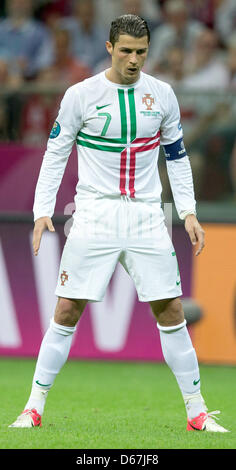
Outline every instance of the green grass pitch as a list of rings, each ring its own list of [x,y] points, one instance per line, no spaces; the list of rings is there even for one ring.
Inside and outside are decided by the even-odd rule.
[[[221,409],[220,423],[232,432],[228,433],[186,432],[186,413],[180,392],[173,374],[164,363],[155,363],[69,360],[56,379],[52,389],[49,393],[45,409],[42,428],[22,429],[7,428],[22,410],[28,398],[36,360],[30,359],[0,358],[1,413],[0,418],[0,449],[236,449],[236,378],[235,367],[200,365],[202,391],[210,411]]]

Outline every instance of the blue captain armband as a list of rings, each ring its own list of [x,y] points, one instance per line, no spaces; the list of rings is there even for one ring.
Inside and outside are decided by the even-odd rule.
[[[167,161],[179,159],[185,157],[187,154],[185,148],[184,143],[182,138],[171,144],[165,145],[163,146],[166,158]]]

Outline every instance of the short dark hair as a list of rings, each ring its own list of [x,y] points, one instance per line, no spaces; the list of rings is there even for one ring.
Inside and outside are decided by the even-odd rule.
[[[142,18],[136,15],[130,14],[126,14],[120,16],[111,22],[110,33],[109,40],[114,48],[115,43],[119,40],[119,36],[122,34],[127,34],[132,36],[136,38],[140,38],[146,36],[148,37],[148,44],[150,41],[150,31],[146,21]]]

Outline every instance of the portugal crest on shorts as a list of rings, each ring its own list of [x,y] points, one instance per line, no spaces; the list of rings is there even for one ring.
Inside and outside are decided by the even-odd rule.
[[[63,270],[60,277],[61,281],[61,286],[64,286],[66,281],[68,280],[68,275],[66,271],[64,270]]]
[[[152,106],[154,103],[154,99],[151,95],[151,94],[146,93],[142,99],[142,103],[146,105],[146,110],[152,110]]]

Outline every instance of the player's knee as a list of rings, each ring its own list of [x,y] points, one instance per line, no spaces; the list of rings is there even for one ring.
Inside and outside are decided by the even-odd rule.
[[[61,298],[59,296],[55,312],[54,319],[56,323],[66,326],[75,326],[79,319],[82,314],[87,302],[86,300],[81,300]]]
[[[177,325],[183,322],[184,320],[184,313],[182,305],[180,298],[175,298],[173,299],[169,299],[165,301],[156,301],[160,303],[153,306],[154,305],[151,306],[154,314],[160,326],[172,326]]]
[[[174,299],[173,299],[167,304],[166,308],[162,314],[159,319],[159,324],[163,326],[172,326],[177,325],[183,322],[184,320],[184,314],[181,300],[178,298]]]

